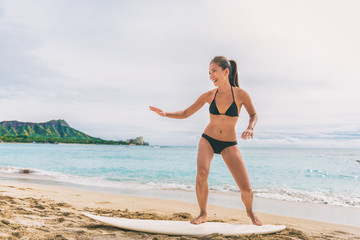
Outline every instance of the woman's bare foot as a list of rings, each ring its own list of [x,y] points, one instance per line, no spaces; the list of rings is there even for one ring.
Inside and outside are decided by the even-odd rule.
[[[197,217],[191,220],[190,223],[194,224],[198,224],[205,223],[206,221],[207,214],[205,213],[199,213],[201,214]]]
[[[247,216],[250,217],[251,220],[254,225],[262,226],[260,225],[262,225],[262,223],[258,217],[251,211],[249,212],[247,212]]]

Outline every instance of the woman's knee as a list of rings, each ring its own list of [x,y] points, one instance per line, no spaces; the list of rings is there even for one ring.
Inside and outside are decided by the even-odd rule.
[[[197,177],[201,179],[207,179],[209,174],[209,170],[207,169],[198,169],[197,172]]]
[[[248,195],[253,195],[253,192],[251,187],[247,187],[242,189],[241,190],[241,194]]]

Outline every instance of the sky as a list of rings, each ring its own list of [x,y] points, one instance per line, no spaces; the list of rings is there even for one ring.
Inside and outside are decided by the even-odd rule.
[[[240,86],[249,93],[259,118],[254,131],[254,139],[245,141],[239,138],[248,125],[249,115],[243,107],[236,128],[239,146],[284,147],[360,147],[360,93],[360,33],[357,29],[360,24],[360,1],[308,0],[303,1],[285,0],[262,1],[256,0],[201,0],[197,1],[183,0],[124,1],[58,0],[0,0],[0,120],[15,120],[29,122],[44,122],[54,119],[63,119],[72,127],[95,137],[112,140],[124,140],[141,136],[152,145],[173,145],[196,146],[209,120],[208,103],[189,118],[181,120],[161,117],[148,109],[151,104],[168,112],[187,109],[202,93],[214,88],[208,74],[210,60],[216,56],[224,56],[237,62]]]

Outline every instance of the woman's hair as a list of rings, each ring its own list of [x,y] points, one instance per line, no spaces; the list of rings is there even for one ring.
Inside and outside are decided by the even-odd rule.
[[[223,69],[221,70],[225,70],[227,67],[229,70],[229,81],[231,86],[239,87],[238,78],[237,65],[235,61],[233,60],[228,60],[226,57],[222,56],[216,56],[211,60],[210,64],[213,63],[215,63]]]

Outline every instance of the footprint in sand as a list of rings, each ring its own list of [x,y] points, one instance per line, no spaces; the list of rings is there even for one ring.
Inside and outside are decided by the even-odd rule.
[[[94,202],[97,204],[111,204],[111,202],[105,201],[103,202]]]

